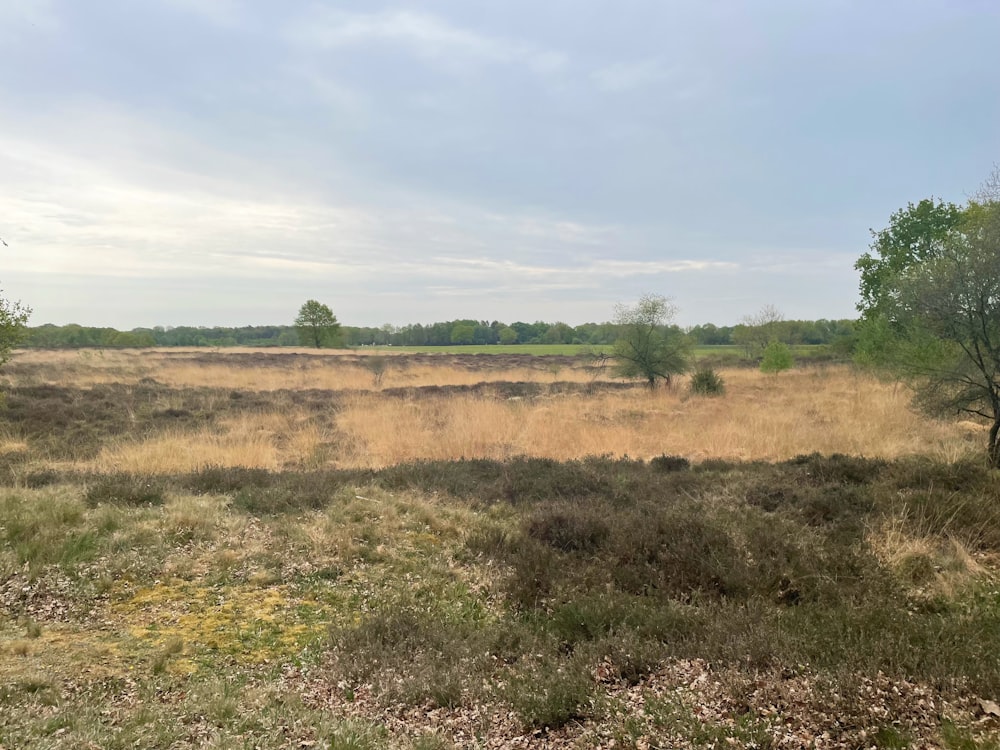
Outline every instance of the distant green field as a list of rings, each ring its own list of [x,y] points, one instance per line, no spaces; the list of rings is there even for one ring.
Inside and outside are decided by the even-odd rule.
[[[540,356],[549,355],[559,355],[574,356],[582,353],[603,351],[610,353],[612,345],[540,344],[525,344],[503,345],[497,345],[464,345],[442,346],[383,346],[373,347],[377,351],[416,353],[443,354],[528,354]]]
[[[610,354],[613,349],[612,345],[544,344],[517,344],[513,345],[463,345],[441,346],[382,346],[374,347],[375,351],[439,354],[527,354],[539,356],[554,355],[573,356],[589,352]],[[695,346],[693,353],[695,357],[721,357],[737,359],[743,357],[743,348],[735,345]],[[798,345],[792,347],[793,355],[802,358],[809,358],[824,350],[822,346]],[[373,347],[362,347],[367,351]]]

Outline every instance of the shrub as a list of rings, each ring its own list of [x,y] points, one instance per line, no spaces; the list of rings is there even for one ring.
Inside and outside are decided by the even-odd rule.
[[[268,470],[260,468],[210,466],[187,476],[183,482],[184,486],[195,492],[209,494],[224,494],[236,492],[249,487],[257,488],[270,486],[273,482],[272,475]]]
[[[25,486],[32,489],[36,489],[48,486],[59,482],[61,478],[60,474],[54,470],[50,469],[41,469],[30,473],[24,478]]]
[[[529,536],[551,547],[564,552],[591,552],[599,548],[608,537],[610,532],[607,522],[593,509],[567,505],[546,508],[536,513],[526,524],[526,531]]]
[[[589,712],[589,705],[594,688],[594,683],[589,671],[579,664],[571,662],[561,666],[544,664],[515,677],[508,686],[508,697],[515,710],[526,726],[539,729],[560,727],[575,719],[585,719]]]
[[[887,466],[885,460],[838,454],[824,456],[818,453],[797,456],[787,462],[788,465],[804,467],[808,478],[814,483],[866,484],[877,478]]]
[[[650,459],[650,466],[655,470],[661,472],[687,471],[690,467],[690,462],[687,458],[679,456],[672,456],[664,454]]]
[[[724,379],[711,367],[702,367],[695,371],[691,378],[689,385],[689,389],[692,394],[711,397],[724,395],[725,389]]]
[[[89,506],[94,507],[101,503],[129,506],[162,505],[165,499],[163,487],[158,480],[152,477],[123,473],[118,473],[100,478],[88,487],[84,498]]]
[[[771,341],[764,350],[760,366],[762,372],[770,374],[776,374],[784,370],[790,369],[794,363],[794,360],[790,348],[784,343],[777,341]]]
[[[373,386],[377,388],[381,386],[386,372],[389,368],[389,359],[381,355],[370,355],[361,360],[363,367],[371,373]]]

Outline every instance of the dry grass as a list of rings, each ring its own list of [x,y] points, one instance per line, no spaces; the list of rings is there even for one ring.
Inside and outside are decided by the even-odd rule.
[[[197,470],[209,466],[242,466],[275,470],[330,467],[376,468],[419,459],[504,458],[526,455],[566,460],[594,455],[628,456],[647,459],[661,454],[680,455],[695,461],[711,458],[776,461],[814,452],[890,458],[919,453],[951,462],[981,450],[982,430],[968,423],[933,422],[909,409],[909,392],[840,367],[821,370],[797,370],[775,377],[748,370],[724,371],[728,391],[722,399],[689,397],[683,383],[673,389],[650,392],[642,388],[624,391],[564,394],[525,399],[476,394],[418,394],[405,399],[372,392],[342,396],[337,410],[308,411],[301,407],[221,417],[195,430],[174,428],[141,438],[125,436],[106,442],[97,457],[82,467],[88,470],[170,474]],[[441,368],[438,380],[463,376],[452,368]]]
[[[936,597],[954,599],[989,575],[987,569],[974,558],[963,541],[953,536],[942,539],[940,535],[914,533],[902,518],[884,519],[880,527],[870,530],[866,540],[875,554],[882,563],[891,569],[919,596],[930,598]]]
[[[203,349],[91,350],[70,351],[30,350],[18,352],[3,374],[11,385],[47,384],[82,387],[113,383],[134,385],[147,377],[173,388],[202,387],[221,387],[245,391],[263,391],[317,389],[334,390],[376,390],[382,388],[471,385],[483,382],[589,382],[601,374],[581,365],[571,367],[540,362],[537,366],[505,366],[503,358],[485,355],[472,367],[455,367],[448,355],[427,355],[417,358],[404,354],[376,353],[388,363],[379,385],[364,363],[373,353],[283,348],[279,351],[266,349],[235,348],[222,355]],[[247,366],[226,358],[231,355],[259,356],[261,366]],[[443,363],[424,364],[438,356]]]
[[[352,452],[339,460],[342,465],[379,467],[414,459],[442,459],[481,457],[501,459],[517,454],[566,459],[605,454],[647,458],[666,453],[696,459],[780,460],[811,452],[893,457],[917,453],[953,460],[978,448],[981,437],[958,425],[929,421],[910,410],[908,392],[839,368],[821,372],[795,371],[776,378],[751,371],[726,372],[726,398],[687,398],[682,388],[651,393],[644,390],[590,395],[567,395],[534,401],[500,400],[469,395],[392,402],[373,396],[358,396],[338,417],[338,428],[351,438]]]
[[[638,462],[464,464],[400,467],[366,478],[307,472],[260,478],[239,470],[186,474],[211,465],[282,469],[384,466],[418,458],[680,454],[693,458],[779,459],[815,451],[885,456],[922,453],[950,459],[982,448],[980,426],[929,422],[909,410],[907,392],[835,368],[769,377],[750,371],[724,371],[728,389],[722,398],[688,398],[685,390],[584,392],[525,398],[438,391],[244,395],[234,399],[224,388],[190,392],[149,384],[137,388],[58,391],[73,409],[35,397],[68,427],[92,419],[95,447],[74,469],[172,477],[35,476],[36,489],[22,466],[0,493],[0,739],[4,747],[295,747],[408,748],[491,746],[606,747],[803,746],[846,747],[997,747],[997,724],[977,712],[977,697],[997,695],[998,621],[996,492],[992,474],[912,459],[888,465],[839,458],[672,473]],[[0,440],[0,457],[14,465],[22,451],[41,469],[49,459],[37,430],[22,441],[14,420]],[[422,376],[435,385],[470,373],[445,359]],[[226,370],[249,377],[257,371],[246,365]],[[152,418],[162,408],[179,411],[168,420]],[[75,410],[101,399],[102,409]]]
[[[170,430],[143,440],[122,439],[109,442],[85,468],[99,472],[124,472],[140,474],[166,474],[193,471],[209,466],[238,466],[278,470],[283,468],[315,466],[322,447],[329,443],[329,435],[302,412],[274,412],[258,414],[243,414],[193,432]]]

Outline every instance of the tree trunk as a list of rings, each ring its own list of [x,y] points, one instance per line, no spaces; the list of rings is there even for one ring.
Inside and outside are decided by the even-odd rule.
[[[1000,413],[995,413],[994,422],[990,429],[988,439],[988,450],[990,465],[994,468],[1000,468],[1000,443],[997,442],[1000,437]]]

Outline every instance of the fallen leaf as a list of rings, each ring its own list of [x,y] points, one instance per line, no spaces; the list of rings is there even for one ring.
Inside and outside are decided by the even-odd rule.
[[[982,712],[987,715],[996,717],[1000,717],[1000,705],[993,701],[983,699],[979,699],[979,705]]]

